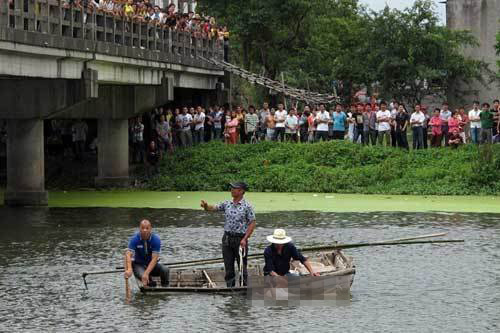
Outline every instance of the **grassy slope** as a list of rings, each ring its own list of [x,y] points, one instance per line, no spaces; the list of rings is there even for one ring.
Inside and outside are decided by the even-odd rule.
[[[261,143],[257,145],[241,145],[227,146],[215,143],[207,144],[190,149],[181,150],[162,161],[161,174],[150,181],[147,185],[150,190],[173,191],[226,191],[228,181],[245,180],[255,192],[311,193],[320,192],[324,193],[414,195],[500,195],[500,145],[478,147],[470,145],[457,149],[441,148],[406,152],[392,147],[368,147],[342,142],[327,142],[312,145],[300,144]]]
[[[254,206],[258,212],[301,210],[309,210],[329,212],[362,212],[385,211],[424,212],[432,211],[455,212],[483,212],[500,213],[500,197],[484,196],[412,196],[390,195],[362,195],[340,194],[286,193],[259,193],[249,192],[246,197]],[[199,203],[202,198],[212,203],[230,198],[229,192],[166,192],[102,191],[90,192],[50,192],[49,197],[49,207],[97,207],[166,208],[199,209]],[[2,200],[3,193],[0,191],[0,200]]]

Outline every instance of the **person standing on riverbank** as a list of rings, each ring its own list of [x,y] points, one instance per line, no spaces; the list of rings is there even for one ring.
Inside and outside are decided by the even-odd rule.
[[[144,286],[154,286],[154,284],[150,278],[150,276],[160,276],[162,287],[168,287],[169,283],[169,269],[159,263],[159,256],[161,252],[161,241],[158,235],[152,232],[152,226],[149,220],[144,219],[140,222],[139,229],[130,239],[128,246],[125,253],[125,271],[124,275],[125,279],[130,278],[133,273],[135,277],[140,280]]]
[[[254,210],[250,203],[244,199],[244,194],[248,189],[248,185],[243,182],[235,182],[230,184],[232,200],[225,201],[213,206],[208,204],[205,200],[201,200],[201,207],[206,211],[215,211],[224,212],[225,219],[224,230],[224,234],[222,240],[222,252],[224,260],[225,272],[225,280],[228,287],[234,287],[236,282],[234,265],[235,260],[239,265],[240,261],[239,253],[240,247],[245,250],[242,257],[243,263],[243,282],[246,286],[247,278],[247,266],[248,240],[251,236],[256,226],[256,220]]]
[[[287,111],[284,108],[283,104],[279,102],[278,106],[278,110],[275,113],[274,118],[275,116],[275,137],[276,141],[278,141],[283,142],[285,138],[285,123],[287,115]]]

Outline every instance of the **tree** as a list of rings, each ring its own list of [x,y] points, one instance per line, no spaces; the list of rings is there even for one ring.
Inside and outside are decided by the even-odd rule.
[[[458,82],[473,79],[483,82],[482,73],[487,69],[487,63],[465,57],[462,52],[463,47],[472,47],[478,45],[476,39],[467,31],[455,31],[439,24],[439,20],[433,9],[433,3],[429,0],[420,0],[415,2],[413,6],[402,11],[386,8],[378,13],[372,13],[371,17],[367,57],[374,80],[380,83],[381,91],[386,98],[391,97],[413,104],[420,103],[425,96],[432,95],[444,97],[451,88],[456,88]]]
[[[215,16],[223,24],[227,24],[231,33],[231,61],[255,72],[262,73],[273,79],[279,79],[280,72],[285,72],[287,84],[320,92],[332,92],[332,82],[343,82],[347,88],[355,85],[369,87],[377,83],[384,98],[395,98],[411,104],[420,103],[426,95],[444,96],[450,90],[459,86],[458,82],[465,82],[475,79],[483,82],[482,74],[487,68],[486,63],[465,57],[462,52],[463,48],[477,45],[476,39],[468,32],[451,30],[441,25],[431,0],[417,0],[413,6],[402,11],[387,8],[377,13],[360,6],[357,0],[200,0],[199,5],[202,12]],[[347,89],[345,99],[350,98],[351,90]]]

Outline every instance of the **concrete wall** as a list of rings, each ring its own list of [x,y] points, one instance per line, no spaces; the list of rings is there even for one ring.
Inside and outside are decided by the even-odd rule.
[[[498,70],[496,62],[497,58],[495,47],[496,41],[496,34],[500,29],[500,0],[447,0],[447,26],[452,29],[461,30],[470,30],[480,43],[479,47],[469,48],[463,51],[465,54],[475,59],[483,60],[489,64],[492,71],[497,72]],[[464,96],[469,103],[474,99],[491,102],[494,99],[499,97],[500,87],[499,82],[494,82],[486,88],[478,83],[473,83],[472,88],[477,89],[477,93],[473,93],[468,96]]]

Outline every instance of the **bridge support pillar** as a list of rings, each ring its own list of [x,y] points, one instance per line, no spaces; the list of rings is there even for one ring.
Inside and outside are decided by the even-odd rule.
[[[13,119],[8,120],[7,129],[8,136],[7,145],[7,186],[5,196],[5,204],[9,206],[42,206],[48,204],[48,194],[45,190],[44,165],[44,149],[43,120],[37,119]]]
[[[98,175],[95,179],[95,183],[96,187],[125,187],[129,186],[129,158],[128,135],[128,120],[124,119],[98,119]]]

